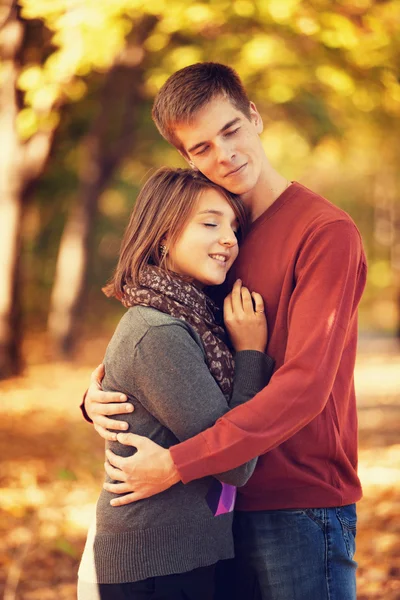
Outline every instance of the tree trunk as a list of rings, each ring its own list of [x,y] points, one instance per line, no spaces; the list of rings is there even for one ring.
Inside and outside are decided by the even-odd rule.
[[[82,152],[84,159],[81,163],[77,201],[71,211],[61,239],[52,294],[48,325],[49,332],[53,340],[55,352],[65,358],[70,358],[76,346],[85,295],[91,243],[99,197],[117,168],[132,146],[135,128],[137,100],[142,79],[142,72],[140,68],[130,69],[115,67],[109,74],[103,92],[100,112],[89,134],[83,142]],[[122,110],[123,114],[116,132],[114,118],[116,110]]]
[[[2,21],[0,25],[0,61],[2,69],[2,79],[0,87],[0,275],[0,380],[20,373],[23,367],[22,352],[22,315],[20,282],[21,260],[21,241],[23,209],[29,186],[42,172],[49,155],[54,132],[49,129],[37,132],[26,142],[20,141],[16,128],[16,119],[19,109],[17,94],[17,81],[20,69],[20,59],[26,27],[25,23],[20,19],[18,5],[15,0],[6,0],[3,4]]]
[[[20,257],[22,206],[22,197],[23,191],[19,175],[20,171],[21,151],[15,132],[15,120],[17,113],[16,81],[18,74],[18,55],[23,41],[23,27],[17,18],[17,11],[13,2],[9,2],[8,12],[0,32],[0,60],[2,64],[2,84],[0,88],[0,136],[1,140],[0,157],[0,349],[0,380],[19,373],[22,368],[21,343],[21,315],[18,278]]]

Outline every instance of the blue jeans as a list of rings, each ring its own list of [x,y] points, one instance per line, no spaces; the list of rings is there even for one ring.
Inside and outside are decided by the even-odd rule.
[[[235,550],[238,568],[242,564],[255,571],[259,583],[262,600],[356,600],[356,572],[357,564],[354,560],[356,527],[357,518],[355,504],[342,507],[309,509],[243,512],[236,512],[234,524]]]

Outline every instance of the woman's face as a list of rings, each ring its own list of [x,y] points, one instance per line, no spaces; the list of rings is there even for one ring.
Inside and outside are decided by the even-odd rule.
[[[168,249],[167,266],[171,271],[189,277],[199,287],[222,284],[228,272],[238,254],[238,247],[236,235],[238,223],[233,210],[223,195],[216,190],[209,188],[202,192],[183,231],[174,245]]]

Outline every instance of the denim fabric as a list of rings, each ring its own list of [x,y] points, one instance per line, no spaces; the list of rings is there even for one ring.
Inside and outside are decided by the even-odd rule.
[[[356,572],[357,564],[354,560],[357,516],[355,504],[342,507],[311,509],[245,512],[236,512],[234,524],[235,550],[238,569],[242,563],[255,570],[258,578],[262,600],[356,600]]]

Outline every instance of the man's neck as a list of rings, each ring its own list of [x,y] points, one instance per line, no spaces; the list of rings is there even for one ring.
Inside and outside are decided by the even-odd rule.
[[[290,183],[286,178],[281,175],[269,164],[267,164],[261,173],[258,181],[255,187],[247,193],[242,195],[241,198],[249,209],[250,213],[250,221],[253,222],[270,207],[285,190],[289,187]]]

